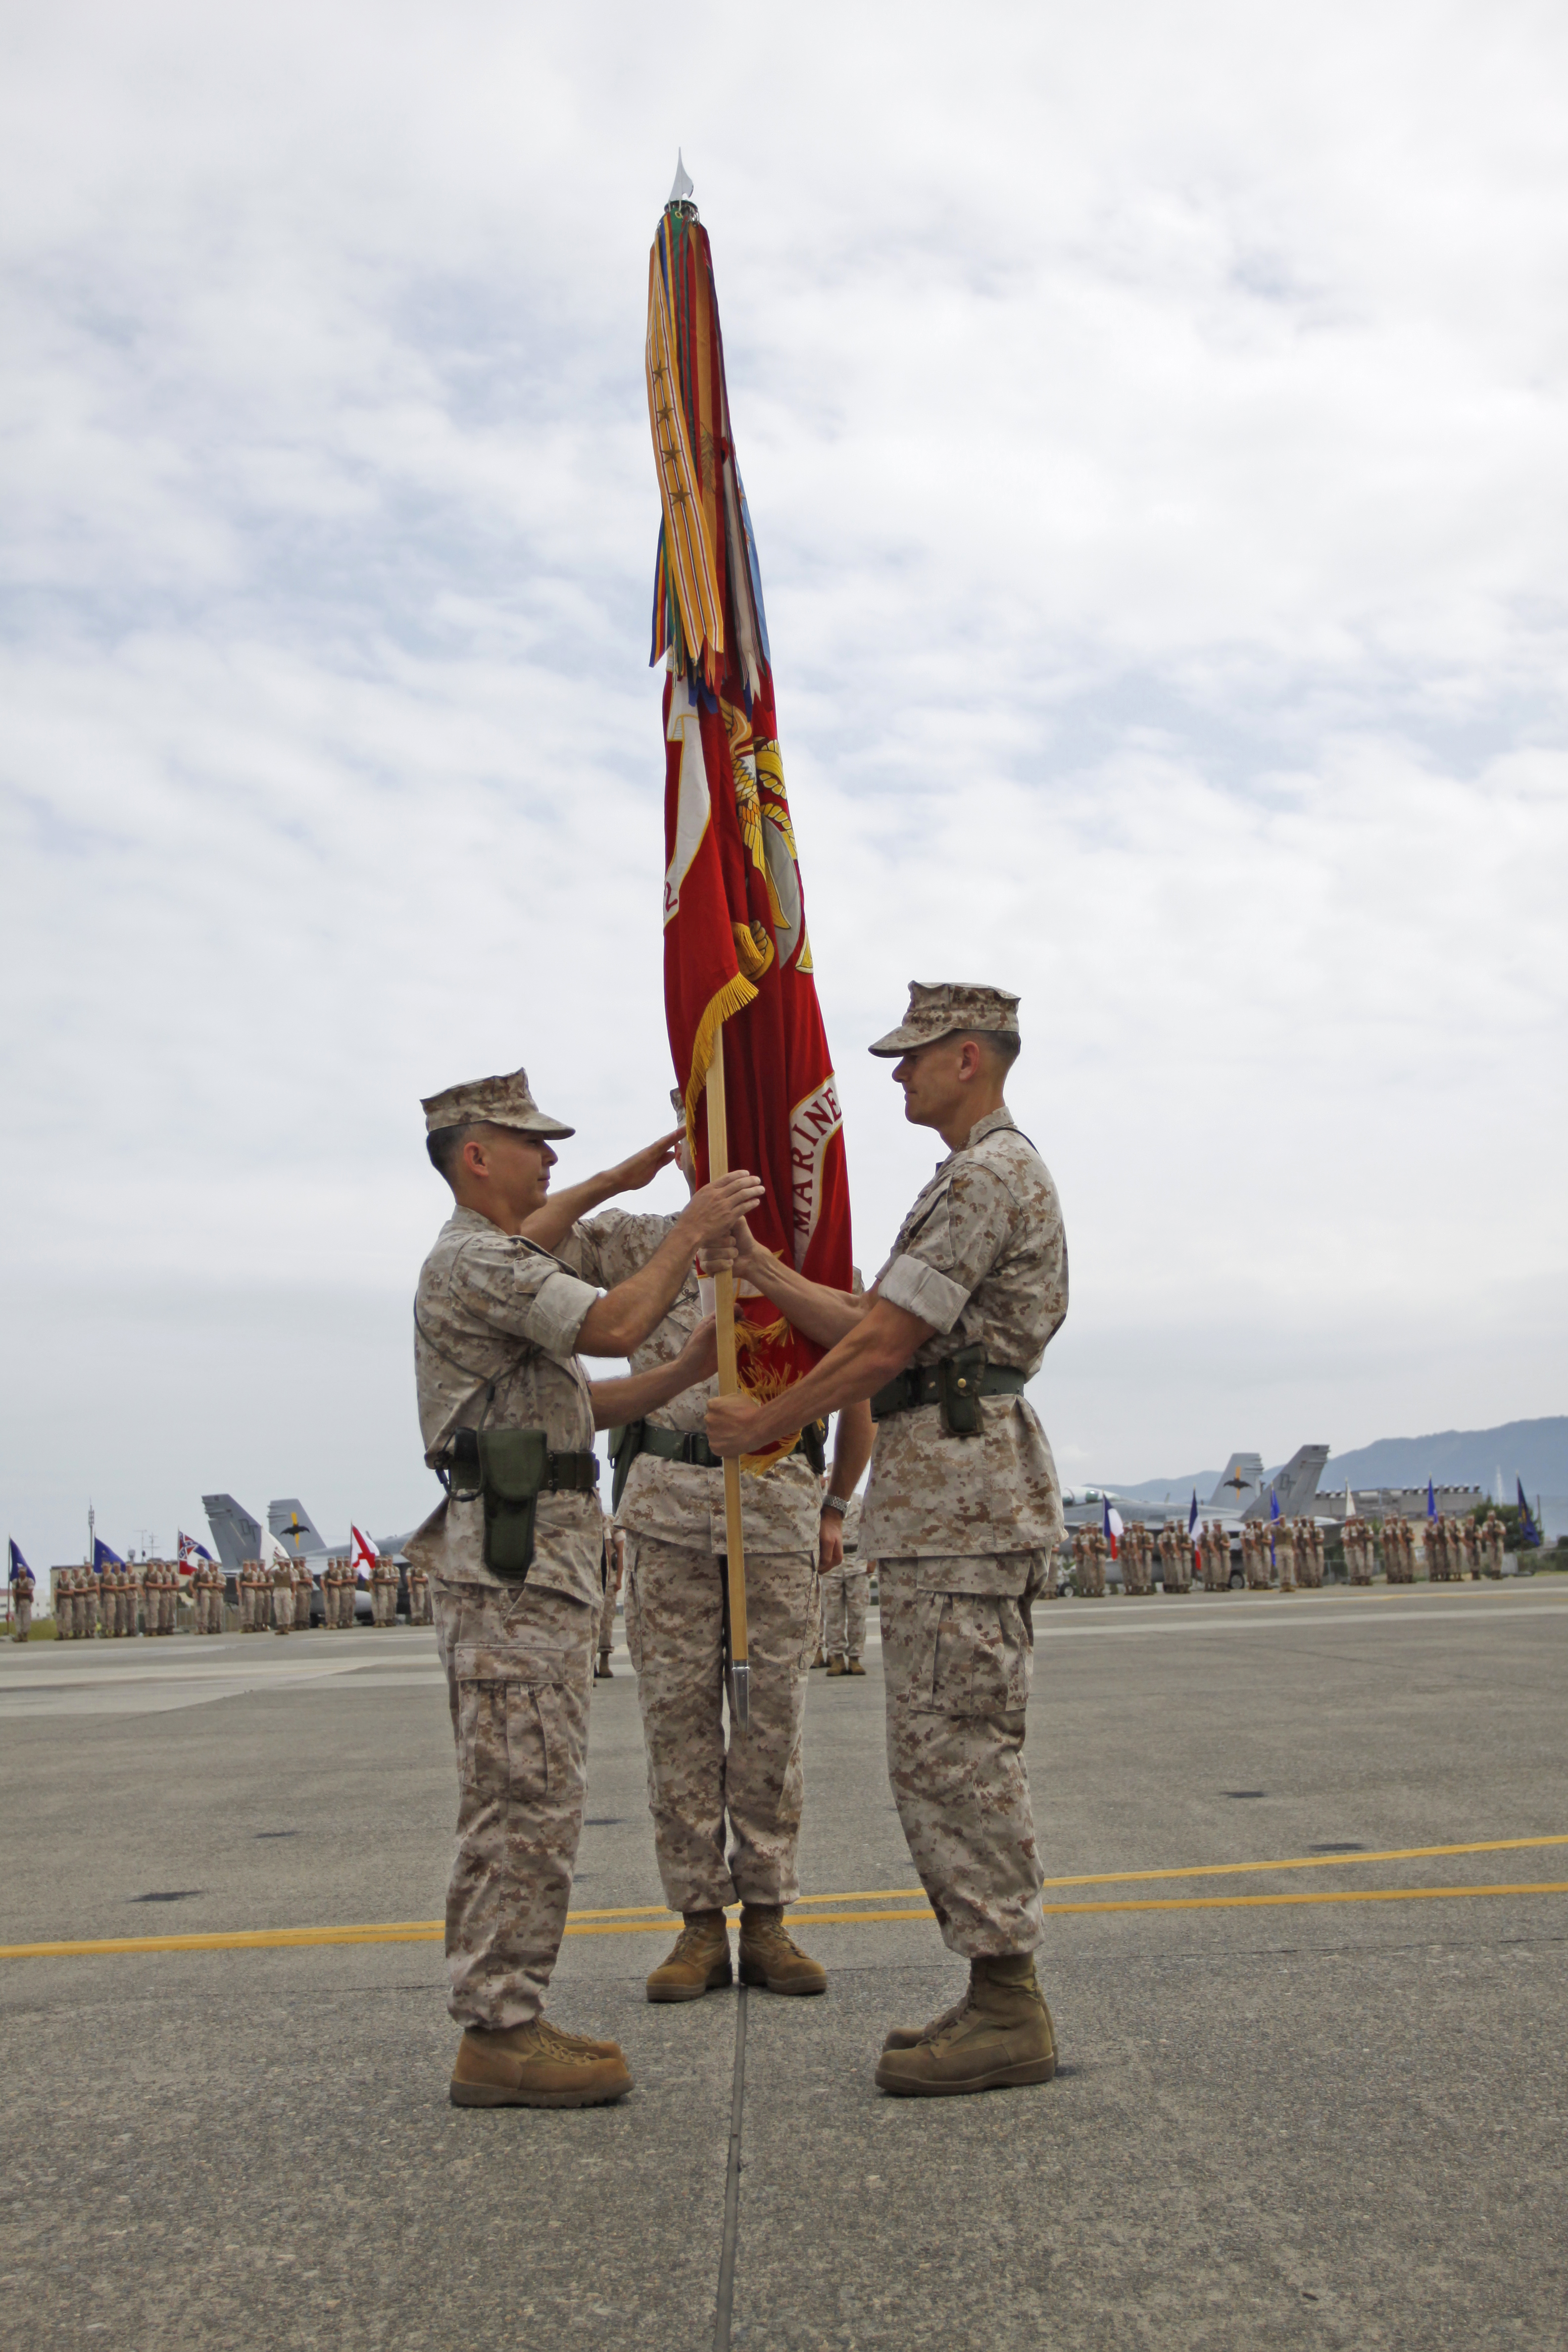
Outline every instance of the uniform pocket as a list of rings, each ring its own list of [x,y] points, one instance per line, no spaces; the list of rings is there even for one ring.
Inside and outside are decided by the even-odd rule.
[[[920,1667],[914,1683],[913,1704],[921,1710],[959,1717],[991,1716],[1020,1712],[1026,1706],[1032,1676],[1032,1638],[1025,1609],[1016,1598],[964,1593],[919,1594],[917,1603],[921,1620],[919,1641]]]
[[[542,1797],[562,1783],[569,1763],[564,1711],[564,1689],[582,1663],[577,1650],[526,1648],[493,1643],[458,1643],[453,1651],[453,1668],[458,1695],[457,1741],[459,1776],[465,1786],[486,1797]]]

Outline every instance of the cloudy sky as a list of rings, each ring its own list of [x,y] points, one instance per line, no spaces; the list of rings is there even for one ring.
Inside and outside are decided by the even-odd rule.
[[[5,933],[2,1503],[35,1562],[79,1554],[89,1498],[121,1547],[200,1528],[200,1493],[300,1494],[326,1529],[406,1527],[434,1500],[413,1416],[408,1297],[445,1198],[421,1153],[418,1095],[520,1061],[579,1131],[565,1172],[598,1166],[659,1128],[668,1072],[659,991],[660,742],[647,634],[658,507],[641,372],[647,248],[681,145],[714,246],[741,456],[758,535],[819,985],[845,1095],[859,1260],[874,1268],[936,1151],[862,1047],[899,1013],[909,978],[989,977],[1022,991],[1026,1047],[1013,1094],[1064,1195],[1075,1301],[1036,1391],[1066,1476],[1143,1477],[1226,1458],[1561,1411],[1568,1268],[1563,1202],[1568,310],[1568,19],[1536,5],[971,6],[546,8],[509,0],[54,2],[0,25],[0,250],[5,274],[0,768]]]

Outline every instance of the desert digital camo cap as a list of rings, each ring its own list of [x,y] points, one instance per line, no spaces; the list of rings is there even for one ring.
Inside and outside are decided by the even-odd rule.
[[[909,1005],[903,1023],[868,1048],[873,1055],[892,1058],[956,1033],[972,1031],[1019,1037],[1018,994],[979,983],[927,983],[910,982]]]
[[[550,1118],[536,1104],[529,1087],[526,1071],[521,1068],[511,1073],[458,1084],[423,1100],[427,1132],[481,1120],[549,1139],[568,1138],[575,1132],[574,1128]]]

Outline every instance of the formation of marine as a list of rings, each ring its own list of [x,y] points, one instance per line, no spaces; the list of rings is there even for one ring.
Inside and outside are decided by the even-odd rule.
[[[113,1563],[96,1572],[85,1566],[59,1570],[54,1580],[55,1632],[57,1639],[114,1638],[170,1634],[187,1628],[198,1635],[309,1630],[319,1601],[319,1622],[330,1630],[353,1627],[360,1578],[345,1559],[332,1559],[318,1584],[304,1561],[245,1561],[235,1579],[237,1622],[230,1627],[226,1575],[216,1562],[198,1559],[190,1574],[182,1574],[174,1562]],[[373,1566],[370,1586],[373,1626],[396,1624],[400,1572],[391,1560],[382,1557]],[[13,1639],[29,1638],[37,1581],[26,1570],[13,1581]],[[408,1622],[416,1627],[433,1623],[428,1578],[414,1567],[407,1573]]]

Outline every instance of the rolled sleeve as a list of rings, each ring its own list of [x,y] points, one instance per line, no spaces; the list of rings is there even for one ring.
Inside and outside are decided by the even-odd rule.
[[[878,1296],[931,1325],[937,1332],[950,1333],[967,1303],[970,1294],[956,1282],[914,1255],[903,1255],[896,1257],[878,1286]]]
[[[568,1357],[574,1354],[583,1322],[600,1295],[595,1287],[563,1271],[552,1271],[531,1298],[522,1319],[522,1335],[552,1356]]]

